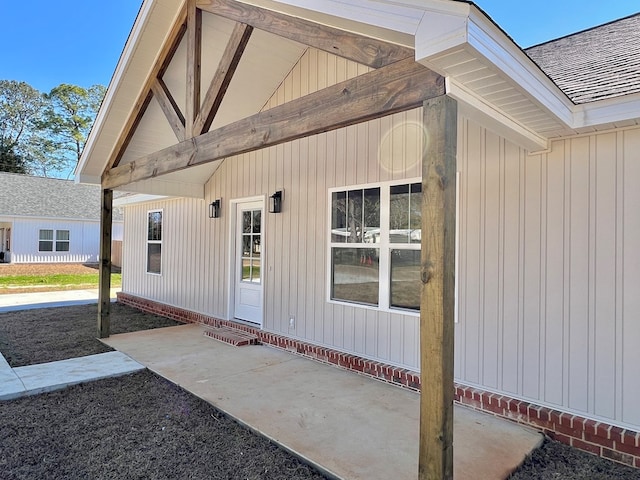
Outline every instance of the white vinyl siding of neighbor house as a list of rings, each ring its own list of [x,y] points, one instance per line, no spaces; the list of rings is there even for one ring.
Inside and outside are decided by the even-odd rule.
[[[76,220],[61,220],[8,217],[12,224],[11,235],[11,262],[16,263],[74,263],[97,262],[99,258],[100,234],[99,222]],[[53,251],[40,251],[40,230],[48,230],[53,231]],[[56,232],[68,231],[70,242],[65,242],[69,247],[69,251],[56,251],[57,236]],[[113,235],[114,239],[122,238],[123,230],[123,224],[119,222],[113,225]]]
[[[525,152],[472,122],[463,120],[460,126],[458,166],[462,173],[459,322],[456,326],[455,376],[458,381],[513,396],[636,429],[640,426],[637,400],[640,395],[640,379],[636,366],[640,364],[640,323],[638,319],[640,300],[636,286],[640,284],[640,218],[637,211],[640,204],[640,128],[585,135],[552,142],[550,153],[528,156]]]

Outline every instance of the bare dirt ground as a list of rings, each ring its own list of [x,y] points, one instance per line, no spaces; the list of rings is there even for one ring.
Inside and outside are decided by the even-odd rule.
[[[0,403],[0,476],[1,480],[58,478],[73,479],[177,479],[301,479],[324,479],[323,475],[264,438],[239,425],[210,405],[162,378],[147,371],[133,375],[83,384],[56,392]],[[97,306],[85,305],[4,313],[0,315],[0,350],[13,367],[104,352],[111,350],[95,338]],[[640,480],[640,471],[547,440],[509,479],[517,480]],[[123,305],[113,304],[112,333],[175,325],[172,320],[144,313]]]
[[[0,276],[25,275],[38,275],[61,274],[74,274],[95,273],[97,268],[97,264],[62,263],[18,264],[11,263],[5,264],[0,263]]]

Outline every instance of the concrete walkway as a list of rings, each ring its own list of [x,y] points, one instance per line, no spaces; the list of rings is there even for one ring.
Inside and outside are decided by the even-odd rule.
[[[82,290],[73,290],[46,292],[23,293],[17,294],[0,294],[0,313],[22,310],[54,307],[97,303],[98,299],[98,289],[86,289]],[[111,289],[111,298],[114,302],[116,298],[116,293],[120,289]]]
[[[417,478],[417,467],[419,436],[419,394],[266,346],[233,347],[203,336],[203,327],[196,325],[179,326],[111,336],[105,343],[130,356],[153,371],[209,402],[246,425],[289,449],[337,478],[379,480]],[[526,455],[541,442],[542,436],[534,431],[507,421],[462,407],[456,407],[454,417],[454,474],[456,480],[503,479],[521,463]]]
[[[0,400],[8,400],[28,395],[32,395],[63,388],[72,385],[104,378],[119,376],[145,369],[145,367],[121,352],[117,351],[47,363],[11,368],[4,357],[0,354]]]

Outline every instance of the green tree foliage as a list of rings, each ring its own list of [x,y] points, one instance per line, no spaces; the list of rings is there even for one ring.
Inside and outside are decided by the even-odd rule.
[[[43,120],[40,125],[43,130],[48,133],[47,137],[58,158],[63,159],[67,166],[76,166],[80,158],[94,120],[103,98],[106,90],[103,85],[95,85],[87,89],[75,85],[61,84],[53,89],[45,97],[49,103],[44,111]]]
[[[24,82],[9,80],[0,80],[0,144],[2,155],[7,157],[4,162],[9,165],[9,154],[12,160],[19,160],[28,173],[46,176],[70,175],[78,162],[106,89],[100,85],[95,85],[87,89],[75,85],[61,84],[53,89],[47,94],[43,94]]]
[[[19,154],[20,146],[27,141],[35,129],[45,107],[45,100],[40,92],[26,83],[12,80],[0,80],[0,145],[10,150],[16,149]]]
[[[15,153],[13,149],[7,145],[0,143],[0,171],[5,172],[25,174],[29,173],[21,156]]]

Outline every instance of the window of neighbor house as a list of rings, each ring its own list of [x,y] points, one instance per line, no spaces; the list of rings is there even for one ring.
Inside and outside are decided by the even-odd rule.
[[[159,211],[149,211],[148,214],[147,241],[147,273],[157,274],[161,274],[162,252],[162,219],[163,213],[160,209]]]
[[[39,232],[39,252],[53,252],[53,240],[54,230],[46,229],[40,229]]]
[[[420,302],[421,187],[421,181],[413,181],[409,183],[389,183],[345,189],[334,189],[330,191],[330,257],[329,294],[331,301],[354,303],[384,309],[419,310]]]
[[[70,230],[56,230],[56,244],[55,249],[59,252],[68,252],[70,248]]]
[[[43,252],[68,252],[70,248],[70,230],[39,229],[39,247],[38,251]]]

